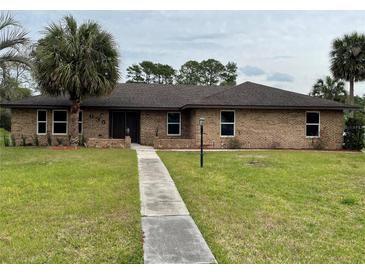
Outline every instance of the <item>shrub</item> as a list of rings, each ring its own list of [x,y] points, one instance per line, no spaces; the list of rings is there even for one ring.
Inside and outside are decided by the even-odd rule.
[[[52,146],[52,139],[50,134],[48,132],[47,136],[47,140],[48,146]]]
[[[241,143],[237,138],[233,138],[229,140],[227,146],[230,149],[240,149],[241,147]]]
[[[23,135],[21,135],[21,140],[22,138],[21,145],[22,146],[26,146],[26,137]]]
[[[322,139],[318,139],[314,138],[312,140],[312,147],[316,150],[322,150],[326,147],[325,146],[323,142]]]
[[[4,140],[4,146],[6,147],[10,146],[10,142],[9,137],[8,135],[5,135],[3,136]]]
[[[14,135],[12,133],[11,136],[11,144],[14,148],[16,145],[16,140]]]
[[[79,144],[80,146],[84,146],[85,144],[85,139],[84,135],[81,135],[79,138]]]
[[[5,130],[10,131],[11,129],[11,116],[10,112],[4,109],[0,108],[0,128],[4,128]]]
[[[351,118],[351,117],[347,119],[345,129],[344,144],[344,148],[352,150],[360,150],[364,148],[365,144],[364,139],[365,137],[364,124],[362,120],[358,118]]]
[[[39,140],[37,135],[35,135],[33,139],[33,145],[35,146],[39,146]]]
[[[63,144],[63,139],[61,138],[56,138],[57,144],[58,146],[62,146]]]

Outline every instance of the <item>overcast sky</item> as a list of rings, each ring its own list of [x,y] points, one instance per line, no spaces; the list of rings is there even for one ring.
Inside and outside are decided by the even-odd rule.
[[[118,44],[121,58],[120,63],[123,83],[126,79],[126,66],[145,60],[169,64],[177,69],[186,61],[191,59],[200,60],[214,58],[224,63],[231,61],[236,62],[239,68],[238,84],[248,80],[255,82],[304,93],[308,93],[316,79],[329,75],[329,53],[332,40],[346,33],[356,31],[365,33],[365,11],[357,12],[353,11],[339,12],[323,12],[231,11],[152,11],[147,12],[135,11],[16,11],[12,13],[30,33],[32,41],[40,38],[45,26],[54,21],[58,21],[63,15],[73,14],[80,23],[90,19],[97,21],[108,31],[112,33]],[[365,94],[365,83],[355,85],[355,94],[360,95]]]

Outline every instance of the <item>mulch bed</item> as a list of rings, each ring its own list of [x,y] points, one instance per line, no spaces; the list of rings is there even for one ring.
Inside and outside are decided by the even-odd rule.
[[[49,146],[48,148],[52,150],[78,150],[79,148],[78,146],[74,147],[75,146]]]

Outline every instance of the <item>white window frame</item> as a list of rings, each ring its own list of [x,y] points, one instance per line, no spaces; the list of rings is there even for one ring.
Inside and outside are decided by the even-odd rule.
[[[166,122],[166,128],[167,136],[181,136],[181,112],[167,112],[166,120],[167,124]],[[169,134],[169,128],[169,124],[175,124],[179,124],[179,134]],[[170,115],[168,114],[175,114],[178,113],[179,115],[179,121],[178,123],[176,122],[169,122],[168,116]]]
[[[83,129],[84,115],[82,110],[78,111],[81,113],[82,113],[82,121],[80,122],[78,117],[78,126],[81,122],[81,132],[79,132],[79,135],[83,135]]]
[[[68,110],[60,109],[54,109],[56,110],[52,110],[52,135],[68,135]],[[57,123],[66,123],[66,133],[54,133],[54,124]],[[54,118],[54,112],[57,111],[55,112],[60,111],[66,112],[66,121],[56,121],[55,123]]]
[[[306,138],[312,139],[315,138],[320,138],[320,119],[321,119],[320,115],[320,111],[306,111],[305,114],[305,132]],[[308,136],[307,133],[307,126],[310,125],[314,125],[318,126],[318,136]],[[318,113],[318,118],[319,116],[318,123],[307,123],[307,113]]]
[[[230,138],[235,137],[235,125],[236,119],[235,110],[221,110],[220,113],[220,129],[219,127],[220,133],[220,137],[223,138]],[[222,135],[222,124],[231,124],[229,125],[233,124],[233,135]],[[222,122],[222,112],[233,112],[234,114],[234,121],[232,122]]]
[[[38,109],[37,112],[37,125],[36,123],[37,130],[36,128],[37,135],[47,135],[47,127],[48,113],[46,109]],[[38,113],[41,111],[45,111],[46,113],[46,120],[44,121],[39,121],[38,118]],[[46,128],[46,132],[44,133],[39,133],[39,123],[45,123],[46,125],[45,130]]]

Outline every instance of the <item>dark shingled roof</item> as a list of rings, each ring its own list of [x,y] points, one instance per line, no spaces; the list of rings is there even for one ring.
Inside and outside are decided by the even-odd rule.
[[[331,100],[323,99],[280,89],[250,82],[244,82],[244,83],[206,97],[198,101],[194,105],[203,107],[207,105],[210,106],[227,106],[247,108],[281,108],[306,109],[310,108],[327,109],[336,109],[357,108],[354,106],[348,105],[337,102]]]
[[[131,83],[119,84],[109,96],[97,97],[91,97],[82,101],[81,107],[111,108],[116,109],[181,109],[199,107],[225,107],[248,108],[262,108],[273,109],[277,108],[306,109],[350,109],[355,107],[328,100],[313,97],[280,89],[249,82],[244,83],[233,87],[209,86],[165,85],[151,84],[143,84]],[[61,96],[57,97],[45,96],[40,95],[26,98],[18,101],[3,103],[2,105],[10,108],[23,107],[29,108],[50,107],[67,107],[71,104],[67,97]]]

